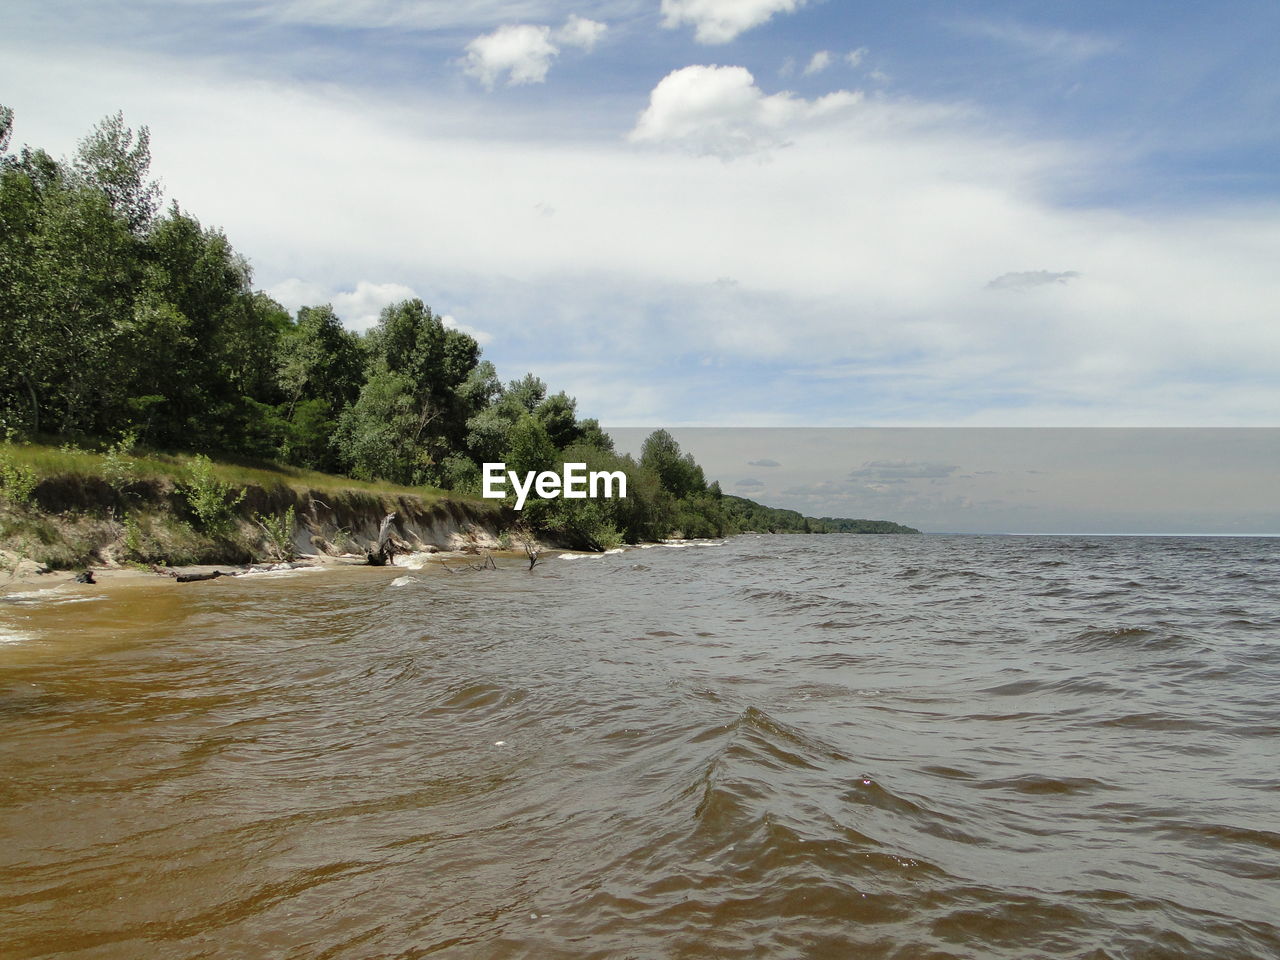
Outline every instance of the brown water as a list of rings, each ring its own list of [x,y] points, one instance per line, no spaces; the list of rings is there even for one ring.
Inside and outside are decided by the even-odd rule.
[[[1280,542],[1263,540],[827,536],[738,538],[722,545],[658,548],[481,573],[354,569],[198,583],[76,588],[0,601],[0,776],[0,955],[6,958],[1028,958],[1280,958]]]

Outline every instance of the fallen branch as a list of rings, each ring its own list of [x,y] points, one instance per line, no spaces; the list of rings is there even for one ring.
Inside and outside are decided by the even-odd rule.
[[[234,576],[237,574],[231,573],[227,573],[220,570],[216,570],[211,572],[202,573],[174,574],[176,582],[181,583],[204,581],[226,576]]]
[[[463,568],[468,569],[474,572],[480,572],[488,570],[497,570],[496,564],[491,554],[486,554],[484,562],[478,564],[465,562],[462,567],[451,568],[444,562],[443,558],[437,558],[441,566],[450,573],[457,573],[462,572]]]
[[[397,515],[394,511],[385,516],[380,526],[377,542],[375,548],[366,552],[368,565],[377,566],[386,566],[393,560],[396,550],[392,537],[391,529]]]

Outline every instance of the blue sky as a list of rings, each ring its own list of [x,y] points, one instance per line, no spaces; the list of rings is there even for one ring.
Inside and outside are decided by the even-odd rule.
[[[290,307],[332,300],[349,326],[365,327],[387,301],[414,294],[479,338],[505,378],[533,370],[609,425],[1274,426],[1280,403],[1280,164],[1280,70],[1273,64],[1280,9],[1275,2],[924,2],[889,4],[803,0],[485,0],[475,3],[393,0],[10,1],[0,42],[0,101],[17,110],[15,140],[67,153],[93,122],[118,109],[153,132],[154,167],[173,199],[226,233],[254,265],[256,283]]]

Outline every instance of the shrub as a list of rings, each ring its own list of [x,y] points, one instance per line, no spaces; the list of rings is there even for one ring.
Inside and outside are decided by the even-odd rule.
[[[132,430],[125,433],[118,442],[108,447],[102,458],[102,475],[110,486],[118,491],[137,477],[137,463],[130,457],[137,443],[137,430]]]
[[[290,505],[283,515],[276,516],[255,514],[254,519],[266,534],[268,551],[273,559],[282,562],[290,562],[298,557],[294,538],[296,530],[296,518],[294,506]]]
[[[178,488],[202,531],[214,537],[226,537],[230,531],[236,508],[245,498],[247,489],[243,488],[233,495],[233,485],[216,479],[212,463],[206,455],[196,455],[189,469],[187,480],[178,483]]]
[[[17,505],[31,502],[38,481],[34,471],[18,464],[8,454],[0,454],[0,495]]]

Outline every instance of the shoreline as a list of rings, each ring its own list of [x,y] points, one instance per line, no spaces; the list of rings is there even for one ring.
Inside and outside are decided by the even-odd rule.
[[[84,568],[94,578],[90,584],[76,578],[81,574],[72,570],[49,570],[30,560],[21,560],[0,585],[0,603],[13,596],[74,585],[89,587],[151,583],[171,583],[183,585],[219,579],[275,575],[341,568],[377,569],[378,565],[369,563],[367,557],[353,553],[338,555],[312,553],[299,555],[294,561],[233,564],[205,564],[157,565],[147,568],[138,565],[96,564]],[[458,573],[476,569],[467,565],[488,559],[512,561],[514,566],[525,566],[528,555],[522,550],[493,547],[442,548],[430,544],[427,550],[410,550],[398,554],[381,569],[414,573],[442,568],[436,572]],[[599,552],[582,551],[538,543],[539,564],[548,559],[593,559],[659,547],[671,549],[722,545],[730,537],[706,539],[675,539],[626,545]],[[9,563],[11,554],[0,550],[0,557]]]

